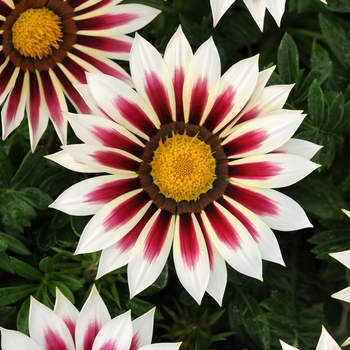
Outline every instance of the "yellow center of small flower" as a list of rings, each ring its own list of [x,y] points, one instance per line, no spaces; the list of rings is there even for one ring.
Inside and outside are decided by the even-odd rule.
[[[21,14],[12,26],[12,40],[14,47],[22,56],[42,59],[42,58],[52,54],[53,52],[53,48],[58,49],[63,36],[61,28],[61,18],[51,10],[45,7],[36,9],[30,8],[28,9]]]
[[[216,177],[215,173],[216,161],[212,154],[211,147],[196,136],[192,137],[185,134],[181,135],[175,134],[171,137],[166,138],[165,143],[161,139],[158,147],[154,152],[153,160],[150,164],[152,168],[150,175],[153,177],[153,182],[158,186],[161,193],[167,198],[171,198],[178,202],[184,200],[188,201],[193,200],[197,200],[202,193],[205,193],[213,187],[213,183]]]

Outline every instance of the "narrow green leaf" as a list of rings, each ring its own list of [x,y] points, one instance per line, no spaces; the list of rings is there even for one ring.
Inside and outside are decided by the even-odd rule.
[[[39,271],[33,268],[33,267],[26,263],[13,257],[10,257],[11,263],[14,270],[19,276],[29,279],[34,280],[42,280],[43,276]]]
[[[39,262],[39,269],[44,272],[49,273],[53,272],[54,268],[54,264],[53,259],[49,256],[48,256],[44,258]]]
[[[30,298],[27,298],[22,305],[18,313],[17,320],[17,330],[22,333],[29,335],[28,328],[29,309],[30,307]]]
[[[319,128],[321,125],[323,121],[324,115],[324,99],[323,92],[321,88],[316,80],[314,80],[310,87],[310,89],[308,95],[308,114],[310,118],[308,119],[312,121],[313,126]]]
[[[324,128],[330,132],[335,131],[338,129],[338,125],[340,125],[343,117],[344,115],[344,101],[345,103],[344,95],[340,92],[333,98],[330,106],[328,112],[328,117],[326,122],[324,126]],[[340,130],[338,131],[342,132],[345,130]]]
[[[27,284],[25,285],[21,285],[10,287],[0,288],[0,306],[6,306],[14,303],[28,296],[35,291],[36,291],[37,287],[38,286]]]
[[[0,242],[2,241],[6,243],[8,247],[9,251],[10,249],[11,251],[21,255],[30,255],[31,253],[21,241],[11,235],[5,234],[7,233],[0,232]]]
[[[5,252],[0,252],[0,265],[1,269],[2,269],[12,274],[14,274],[14,271],[10,262],[10,260],[8,256]]]
[[[0,146],[0,189],[8,188],[12,175],[13,170],[12,169],[12,165],[9,158]]]
[[[326,9],[332,11],[346,13],[350,13],[350,4],[349,0],[328,0],[327,3]]]
[[[35,208],[40,210],[44,210],[48,209],[49,203],[50,205],[53,201],[51,197],[39,189],[37,188],[30,187],[26,187],[16,192],[19,197]]]

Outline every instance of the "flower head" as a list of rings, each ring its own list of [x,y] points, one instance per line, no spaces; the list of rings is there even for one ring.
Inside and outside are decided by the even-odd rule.
[[[309,160],[320,147],[302,140],[290,139],[304,118],[302,112],[281,109],[292,86],[272,86],[264,88],[274,68],[258,73],[258,56],[243,60],[230,68],[222,77],[218,52],[212,39],[207,40],[194,55],[180,27],[169,43],[163,58],[152,45],[138,35],[135,39],[131,52],[130,65],[136,91],[115,78],[100,74],[88,74],[88,94],[83,86],[81,91],[97,111],[111,118],[79,115],[67,115],[76,134],[85,144],[63,146],[63,151],[48,157],[73,170],[93,173],[106,171],[109,175],[91,178],[73,186],[60,195],[51,206],[72,215],[94,215],[81,234],[76,254],[102,250],[98,271],[98,277],[127,264],[130,293],[134,296],[154,282],[162,270],[172,247],[175,266],[180,281],[198,303],[206,290],[221,304],[227,278],[225,261],[242,274],[262,279],[262,259],[283,264],[278,242],[270,228],[281,230],[294,230],[311,225],[298,203],[270,188],[287,186],[299,180],[319,166]]]
[[[80,313],[71,302],[57,289],[56,294],[56,301],[54,311],[32,298],[31,301],[29,315],[29,331],[30,337],[19,332],[1,328],[2,339],[1,344],[2,350],[68,350],[83,349],[106,350],[150,350],[154,349],[175,350],[179,349],[180,343],[167,343],[151,344],[155,308],[131,322],[130,310],[129,311],[112,319],[104,303],[95,286],[94,286]]]
[[[100,72],[114,76],[129,84],[131,80],[128,74],[110,59],[128,60],[132,38],[125,35],[142,27],[152,20],[160,11],[143,5],[128,4],[115,6],[122,0],[93,1],[89,0],[77,1],[67,0],[0,0],[0,17],[1,41],[0,56],[1,60],[0,73],[0,105],[5,101],[1,114],[3,135],[3,140],[18,126],[26,113],[28,118],[31,146],[33,152],[46,128],[50,118],[62,143],[66,143],[67,122],[61,111],[67,111],[66,96],[80,113],[90,113],[90,109],[74,87],[72,83],[86,83],[85,72]]]
[[[276,22],[279,27],[285,10],[285,4],[286,0],[243,0],[248,9],[256,23],[261,31],[263,31],[265,13],[266,9],[268,10]],[[210,0],[211,7],[213,16],[213,26],[215,27],[218,23],[221,18],[228,9],[236,0]],[[319,0],[324,3],[327,4],[326,0]]]

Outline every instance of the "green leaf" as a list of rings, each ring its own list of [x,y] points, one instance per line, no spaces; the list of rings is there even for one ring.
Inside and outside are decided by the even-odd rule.
[[[19,168],[12,178],[11,183],[11,188],[19,187],[19,186],[23,187],[29,184],[37,178],[43,170],[45,166],[45,162],[46,162],[44,157],[47,153],[45,148],[39,145],[36,149],[35,153],[28,152]]]
[[[323,92],[320,86],[316,80],[314,80],[310,87],[308,95],[308,114],[312,123],[313,126],[319,128],[321,125],[323,121],[324,115],[324,99]]]
[[[23,304],[22,305],[18,313],[17,320],[17,330],[22,333],[29,335],[28,328],[29,309],[30,307],[30,298],[27,298]]]
[[[345,103],[344,95],[340,92],[341,93],[336,94],[336,96],[331,99],[331,104],[328,111],[328,117],[324,127],[325,129],[331,131],[329,132],[335,131],[338,129],[338,125],[341,124],[342,119],[344,115],[344,101]],[[344,130],[338,130],[341,132]]]
[[[44,210],[48,209],[49,203],[50,205],[53,201],[51,197],[39,189],[38,188],[26,187],[16,192],[17,196],[35,208],[40,210]]]
[[[345,13],[349,13],[350,11],[350,2],[347,0],[328,0],[327,2],[327,6],[325,6],[326,9],[332,11]]]
[[[2,147],[0,147],[0,189],[4,188],[8,188],[12,175],[12,165],[9,158],[5,152],[4,151]]]
[[[277,62],[278,70],[285,84],[297,83],[299,79],[299,56],[297,47],[294,41],[291,36],[287,33],[285,33],[280,44],[278,51]]]
[[[12,274],[14,274],[14,271],[10,262],[10,260],[8,256],[5,252],[0,252],[0,265],[1,269],[2,269]]]
[[[44,258],[39,262],[39,269],[44,272],[49,273],[53,272],[54,268],[54,264],[53,259],[49,256],[48,256]]]
[[[23,243],[16,238],[11,235],[5,234],[7,233],[0,232],[0,241],[5,242],[9,250],[11,250],[11,251],[21,255],[30,255],[31,253],[26,247]]]
[[[6,306],[14,303],[28,296],[32,293],[36,291],[37,287],[38,286],[27,284],[25,285],[21,285],[10,287],[0,288],[0,306]]]
[[[65,284],[71,291],[75,291],[81,288],[82,288],[82,284],[76,279],[69,276],[65,275],[61,273],[57,273],[56,275],[55,273],[55,280],[57,280]]]
[[[345,29],[341,24],[327,16],[321,13],[320,12],[319,19],[320,25],[322,33],[328,45],[342,66],[349,71],[350,69],[350,58],[349,54],[350,50],[350,41],[348,37],[348,34]]]
[[[39,271],[33,268],[33,267],[26,263],[13,257],[9,257],[13,268],[15,272],[16,273],[20,276],[28,279],[35,280],[42,280],[43,276]]]

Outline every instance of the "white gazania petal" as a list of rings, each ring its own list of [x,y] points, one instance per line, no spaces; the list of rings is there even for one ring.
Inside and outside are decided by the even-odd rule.
[[[107,204],[95,214],[86,226],[80,238],[75,254],[82,254],[102,250],[114,244],[128,233],[138,222],[143,216],[151,204],[151,202],[144,193],[141,188],[137,190],[134,190],[119,197]]]
[[[62,193],[50,206],[51,207],[62,211],[71,215],[90,215],[94,214],[109,202],[113,200],[118,196],[127,192],[128,192],[128,187],[122,187],[129,184],[129,179],[136,178],[137,174],[127,174],[119,175],[111,175],[99,176],[84,180],[72,186]],[[123,188],[116,188],[116,186],[121,187]]]
[[[58,348],[71,350],[75,350],[74,342],[68,328],[62,319],[53,311],[33,298],[31,296],[31,301],[29,315],[29,330],[30,336],[42,349],[46,350],[50,349],[50,345],[53,341]]]
[[[160,274],[165,264],[169,254],[173,240],[175,225],[175,216],[163,210],[158,210],[149,221],[144,228],[132,252],[128,266],[128,275],[130,295],[131,298],[152,284]]]
[[[344,209],[340,209],[349,217],[350,217],[350,211]]]
[[[28,336],[17,331],[10,330],[4,329],[6,328],[1,328],[1,346],[2,350],[44,350]]]
[[[316,350],[341,350],[341,348],[339,346],[326,330],[324,326],[322,326],[322,331],[317,345]]]
[[[350,268],[350,250],[348,250],[344,251],[335,253],[329,253],[330,257],[331,256],[347,267],[349,270]]]
[[[102,74],[87,74],[88,87],[89,87],[91,94],[100,107],[101,106],[107,115],[128,130],[147,140],[149,134],[152,134],[152,128],[159,127],[160,123],[158,117],[146,101],[136,92],[129,86],[120,80],[110,76]]]
[[[175,120],[175,101],[174,90],[170,74],[166,65],[159,52],[148,42],[140,36],[137,33],[130,53],[130,69],[137,92],[147,101],[152,108],[162,124],[169,123]]]
[[[298,128],[306,115],[285,110],[281,110],[257,119],[248,120],[247,122],[240,124],[233,128],[231,133],[222,143],[228,158],[238,158],[261,155],[273,151],[288,141]]]
[[[74,339],[75,335],[75,330],[76,324],[79,314],[79,312],[76,308],[60,291],[56,286],[56,299],[54,308],[54,312],[64,321],[69,330],[71,334],[73,339]]]
[[[271,14],[272,16],[275,20],[278,26],[280,26],[282,16],[283,16],[285,9],[285,0],[264,0],[264,2],[268,10]]]
[[[283,350],[298,350],[298,349],[286,343],[281,340],[280,339],[280,343],[281,345]]]
[[[173,246],[173,254],[175,267],[179,280],[191,296],[200,304],[208,284],[210,271],[208,253],[203,235],[194,214],[182,214],[177,216],[175,226],[175,230]]]
[[[214,104],[218,89],[221,71],[221,65],[218,51],[212,38],[210,38],[199,47],[192,60],[188,65],[187,74],[185,78],[183,90],[183,96],[184,116],[185,122],[196,124],[202,124],[204,118]]]
[[[256,243],[259,249],[262,259],[280,264],[285,266],[281,253],[277,239],[272,231],[257,215],[253,213],[237,202],[233,200],[226,196],[223,197],[233,206],[232,209],[236,211],[231,213],[241,221],[241,222],[247,229],[252,236]]]
[[[350,287],[348,287],[338,292],[331,295],[331,297],[350,303]]]
[[[110,350],[129,350],[130,348],[132,337],[132,327],[130,311],[128,311],[116,317],[104,325],[97,335],[93,344],[92,349],[93,350],[107,349]]]
[[[87,165],[74,159],[69,153],[63,150],[53,154],[44,156],[44,157],[57,163],[70,170],[83,173],[97,173],[102,171],[90,165]]]
[[[288,140],[286,143],[279,147],[274,150],[274,152],[279,153],[285,153],[297,155],[301,156],[307,159],[311,159],[323,146],[321,146],[305,140],[297,139],[291,138],[293,139]]]
[[[136,319],[132,321],[133,334],[132,343],[135,349],[138,349],[146,345],[151,344],[153,329],[154,319],[155,307]]]
[[[108,322],[111,320],[109,313],[106,306],[98,292],[94,284],[89,296],[80,312],[77,322],[76,326],[75,339],[77,349],[91,349],[91,348],[96,337],[101,328]]]
[[[262,262],[260,253],[258,247],[249,233],[243,225],[226,209],[219,204],[215,202],[211,206],[207,206],[201,214],[202,218],[210,239],[223,257],[232,267],[241,273],[258,279],[262,279]]]
[[[263,0],[243,0],[248,9],[256,23],[261,31],[263,31],[264,24],[264,20],[266,7]]]
[[[17,78],[20,72],[20,67],[14,67],[13,70],[11,77],[7,81],[6,87],[4,89],[0,95],[0,104],[2,104],[8,95],[9,93],[13,88],[17,80]],[[13,63],[12,62],[10,63],[9,57],[6,57],[6,59],[4,63],[0,66],[0,73],[2,73],[4,69],[8,68],[8,65]]]
[[[157,344],[152,344],[146,345],[138,349],[139,350],[178,350],[181,344],[182,343],[161,343]]]
[[[286,154],[264,154],[266,155],[254,156],[245,158],[229,162],[230,170],[230,177],[231,181],[247,186],[269,188],[278,188],[288,186],[300,180],[319,167],[319,165],[299,156]]]
[[[346,346],[350,344],[350,337],[346,339],[341,345],[342,347]]]
[[[327,1],[325,0],[319,0],[325,4],[327,4]],[[344,346],[343,344],[342,346]]]
[[[228,9],[235,1],[236,0],[210,0],[210,2],[213,18],[213,27],[217,27],[216,26],[221,18]]]

